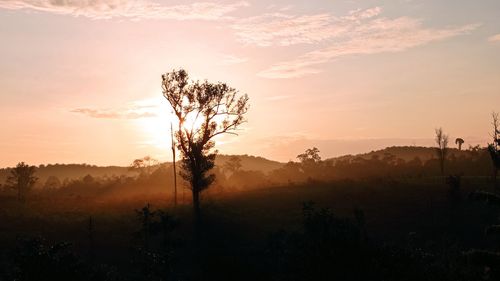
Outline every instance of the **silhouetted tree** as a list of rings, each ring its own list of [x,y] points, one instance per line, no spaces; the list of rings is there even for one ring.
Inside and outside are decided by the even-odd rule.
[[[152,219],[156,214],[151,208],[149,202],[147,205],[140,210],[136,210],[137,217],[138,217],[141,222],[141,229],[139,235],[140,236],[142,237],[143,247],[146,251],[148,251],[150,242],[150,236],[152,229]]]
[[[489,144],[488,145],[488,150],[490,154],[491,160],[492,158],[493,174],[493,182],[495,190],[497,187],[497,177],[498,171],[500,168],[500,152],[499,148],[500,144],[500,127],[499,114],[493,111],[492,116],[492,120],[493,132],[492,136],[493,138],[493,142]]]
[[[459,150],[461,150],[462,144],[463,146],[464,140],[461,138],[456,138],[455,143],[456,144],[458,145]]]
[[[435,135],[435,141],[437,145],[437,150],[436,150],[439,162],[440,162],[440,166],[441,174],[444,175],[444,168],[447,154],[448,150],[448,135],[444,134],[444,133],[441,127],[435,130],[436,137]]]
[[[305,152],[304,153],[297,155],[297,159],[301,162],[301,166],[303,171],[308,178],[309,179],[313,178],[313,177],[317,178],[317,176],[321,173],[319,165],[321,162],[321,158],[319,154],[319,149],[315,147],[312,148],[308,149],[307,148]]]
[[[7,179],[6,185],[13,189],[17,190],[18,196],[18,201],[24,201],[26,193],[32,188],[38,179],[38,178],[34,176],[36,170],[36,166],[29,166],[23,162],[19,162],[15,168],[11,169],[10,174]]]
[[[498,146],[500,146],[500,122],[499,115],[497,112],[493,112],[492,114],[492,118],[493,134],[492,133],[493,140],[493,144],[498,151]]]
[[[496,190],[497,184],[497,179],[498,171],[500,168],[500,151],[497,150],[493,144],[489,144],[488,147],[488,151],[489,151],[492,162],[493,172],[493,176],[492,176],[494,187]]]
[[[189,81],[188,73],[181,69],[162,75],[162,85],[163,95],[170,104],[178,121],[178,128],[176,134],[177,146],[182,156],[182,177],[189,182],[192,193],[196,232],[199,233],[200,214],[200,193],[209,187],[216,177],[209,172],[213,168],[217,151],[213,151],[215,144],[214,137],[227,133],[235,134],[234,131],[245,121],[244,116],[248,109],[248,95],[239,96],[237,90],[221,82],[214,83],[195,81]]]
[[[140,210],[135,210],[141,225],[140,230],[136,234],[141,240],[142,245],[135,249],[133,261],[134,266],[139,269],[138,276],[134,276],[131,280],[171,280],[171,276],[173,272],[172,263],[174,247],[175,242],[172,236],[172,232],[178,227],[179,221],[168,213],[161,210],[153,210],[149,203]],[[161,248],[159,249],[153,244],[155,236],[160,236],[161,240]]]
[[[297,155],[297,158],[301,161],[299,162],[304,163],[311,162],[316,163],[322,160],[319,154],[319,149],[315,147],[311,148],[313,149],[307,149],[304,153]]]
[[[129,169],[133,171],[138,171],[140,175],[144,175],[148,176],[151,175],[153,167],[158,165],[159,161],[149,156],[145,156],[145,157],[139,159],[135,159],[130,166]]]

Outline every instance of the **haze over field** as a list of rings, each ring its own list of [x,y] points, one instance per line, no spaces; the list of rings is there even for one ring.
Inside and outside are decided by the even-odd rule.
[[[325,158],[351,153],[361,153],[394,145],[431,146],[434,128],[443,126],[452,138],[463,137],[468,145],[485,144],[489,139],[490,114],[500,102],[500,2],[496,0],[472,1],[390,0],[372,1],[267,1],[182,1],[120,1],[116,0],[84,1],[0,0],[0,113],[0,167],[13,166],[21,160],[34,164],[49,163],[88,163],[100,165],[128,165],[132,159],[149,155],[164,161],[170,159],[169,125],[172,118],[168,104],[161,95],[160,74],[183,66],[196,79],[220,80],[251,96],[251,107],[247,117],[250,122],[243,127],[237,138],[219,137],[217,147],[222,153],[258,155],[283,162],[292,159],[306,147],[318,146]]]
[[[211,281],[367,281],[500,281],[500,0],[429,0],[290,0],[0,0],[0,281]]]

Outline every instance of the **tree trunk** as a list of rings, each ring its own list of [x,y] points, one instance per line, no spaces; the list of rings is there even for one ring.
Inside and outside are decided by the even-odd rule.
[[[195,280],[203,280],[202,265],[202,248],[203,250],[201,239],[201,227],[202,229],[201,222],[200,195],[199,188],[198,190],[196,186],[192,186],[193,205],[194,225],[194,249],[195,253],[193,261],[193,275],[196,276]]]
[[[493,185],[495,193],[497,190],[498,192],[497,176],[498,172],[498,168],[496,167],[494,167],[493,170]]]
[[[193,197],[193,204],[194,224],[194,228],[197,241],[200,235],[201,227],[201,214],[200,203],[200,199],[199,197],[200,193],[197,188],[193,187],[192,193]]]
[[[175,149],[173,145],[172,149],[173,155],[173,167],[174,185],[174,207],[178,206],[177,205],[177,184],[176,175],[177,177],[176,168],[176,164]]]
[[[173,167],[174,185],[174,207],[178,206],[177,205],[177,184],[176,175],[177,177],[176,168],[176,161],[175,146],[173,130],[172,123],[171,124],[171,137],[172,147],[173,163]]]

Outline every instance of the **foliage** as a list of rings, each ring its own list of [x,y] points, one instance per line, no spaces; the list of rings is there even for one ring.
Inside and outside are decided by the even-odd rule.
[[[89,280],[100,281],[108,281],[117,280],[116,272],[112,269],[103,265],[93,266],[87,263],[72,251],[71,244],[62,242],[58,243],[50,243],[43,239],[39,238],[21,238],[17,240],[15,249],[11,255],[12,259],[6,274],[6,280],[32,281],[45,280],[61,281],[66,280],[85,281]]]
[[[215,145],[214,137],[227,133],[233,134],[245,120],[244,116],[248,110],[248,95],[239,96],[236,90],[221,82],[214,83],[195,81],[189,81],[189,76],[185,70],[181,69],[162,75],[162,85],[163,95],[169,103],[178,121],[178,128],[176,132],[177,146],[182,156],[181,166],[182,170],[180,174],[183,179],[189,182],[193,197],[193,205],[197,226],[200,220],[200,193],[209,187],[211,183],[215,180],[215,176],[209,172],[213,168],[217,151],[212,151]]]
[[[136,236],[141,238],[143,244],[137,248],[135,248],[132,263],[137,270],[136,275],[133,279],[140,280],[167,280],[171,279],[174,273],[173,265],[174,259],[174,252],[175,242],[170,234],[178,227],[179,221],[167,212],[160,210],[153,210],[149,203],[140,210],[136,210],[136,214],[141,226]],[[156,249],[152,247],[154,236],[161,236],[161,246]]]
[[[461,138],[456,138],[455,143],[456,144],[459,146],[459,150],[463,149],[462,148],[462,144],[463,146],[464,140]]]
[[[187,72],[182,69],[164,74],[162,78],[163,95],[170,104],[174,113],[178,120],[178,128],[176,135],[178,148],[183,155],[182,166],[184,171],[181,175],[186,181],[190,182],[193,192],[197,193],[207,188],[213,182],[214,178],[209,172],[214,167],[215,153],[210,151],[215,147],[214,137],[225,133],[232,133],[245,121],[244,116],[248,109],[248,95],[238,96],[238,92],[224,83],[215,83],[190,81]]]
[[[489,153],[493,164],[496,169],[500,169],[500,150],[497,150],[493,144],[489,144],[488,147],[488,151]]]
[[[138,172],[140,176],[147,176],[151,175],[152,172],[154,167],[159,165],[159,161],[149,156],[145,156],[145,157],[139,159],[135,159],[132,163],[129,168],[131,171],[135,171]]]
[[[18,200],[21,201],[25,200],[26,193],[33,187],[37,180],[37,177],[34,176],[36,170],[36,166],[29,166],[23,162],[19,162],[17,166],[10,171],[10,174],[6,181],[6,185],[11,188],[17,190],[18,194]]]
[[[319,155],[319,149],[315,147],[311,148],[306,150],[304,153],[297,155],[297,157],[301,163],[314,162],[314,163],[319,162],[321,161],[321,157]]]

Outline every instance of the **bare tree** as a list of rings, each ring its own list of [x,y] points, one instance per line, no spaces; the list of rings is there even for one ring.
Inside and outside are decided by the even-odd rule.
[[[18,194],[18,201],[24,201],[26,194],[34,185],[38,179],[38,178],[34,176],[36,170],[36,166],[29,166],[23,162],[19,162],[16,167],[10,170],[10,174],[7,179],[6,184],[9,187],[17,190]]]
[[[497,179],[498,171],[500,168],[500,152],[499,148],[500,144],[500,125],[499,114],[493,111],[492,116],[493,135],[492,133],[493,142],[489,144],[488,145],[488,150],[490,154],[492,160],[493,172],[493,177],[492,177],[495,190],[497,189]]]
[[[444,134],[442,128],[437,128],[439,129],[435,129],[435,141],[437,145],[437,150],[436,150],[438,158],[440,165],[441,174],[444,176],[444,170],[448,149],[448,135]]]
[[[461,138],[456,138],[455,143],[456,144],[458,145],[459,150],[461,150],[462,144],[463,146],[464,140]]]
[[[499,113],[495,112],[493,112],[492,115],[492,120],[493,132],[492,136],[493,138],[493,142],[494,148],[498,151],[500,144],[500,124]]]
[[[213,168],[217,151],[212,150],[215,146],[214,137],[224,134],[235,134],[235,130],[245,121],[244,116],[248,109],[248,95],[239,95],[237,91],[224,83],[210,83],[206,81],[190,81],[186,70],[180,69],[162,75],[162,85],[163,95],[171,106],[178,121],[178,128],[176,132],[177,146],[182,155],[181,176],[189,183],[192,192],[196,231],[198,236],[201,217],[200,204],[200,193],[209,187],[216,177],[209,172]]]

